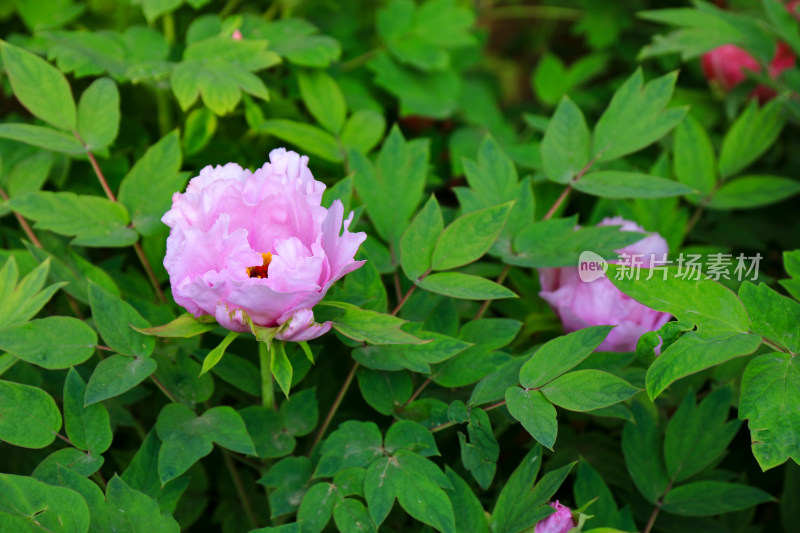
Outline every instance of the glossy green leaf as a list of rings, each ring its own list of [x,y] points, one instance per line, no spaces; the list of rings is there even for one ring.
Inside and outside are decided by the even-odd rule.
[[[326,129],[334,135],[338,135],[344,123],[347,110],[344,95],[334,79],[321,70],[301,70],[297,78],[304,104],[313,117]]]
[[[75,447],[93,454],[102,454],[110,447],[113,436],[108,412],[103,404],[95,404],[84,407],[86,384],[80,376],[73,368],[69,370],[64,387],[64,423],[67,435]]]
[[[558,428],[556,417],[556,411],[552,404],[539,391],[522,389],[518,387],[510,387],[505,394],[506,406],[513,417],[519,421],[532,437],[546,447],[552,450],[556,439]]]
[[[6,123],[0,125],[0,138],[10,139],[57,152],[61,152],[69,154],[77,154],[84,153],[85,149],[77,139],[72,135],[55,130],[49,127],[25,124],[14,124]]]
[[[594,131],[591,154],[602,161],[609,161],[639,150],[657,141],[683,120],[687,108],[665,108],[671,101],[677,76],[676,71],[655,79],[645,84],[642,70],[638,69],[616,91],[605,111],[598,121]]]
[[[632,411],[636,422],[629,422],[625,424],[622,435],[622,450],[626,467],[636,486],[645,498],[652,503],[657,502],[669,484],[661,448],[661,436],[656,423],[655,415],[640,403],[634,402],[632,406]]]
[[[213,368],[222,358],[225,353],[225,351],[232,341],[238,337],[239,333],[240,332],[230,331],[215,348],[210,351],[203,360],[202,367],[200,373],[201,376]]]
[[[177,318],[161,326],[142,328],[134,327],[135,330],[146,335],[151,335],[159,337],[179,337],[188,338],[198,335],[216,328],[218,324],[209,316],[205,316],[209,321],[205,320],[204,317],[196,318],[190,313],[184,313]]]
[[[89,530],[90,514],[86,502],[77,492],[68,488],[50,485],[29,477],[0,473],[0,491],[4,496],[0,502],[0,514],[15,518],[14,530],[20,531],[24,528],[29,531],[62,531],[66,533],[84,533]],[[31,527],[32,517],[35,517],[36,528]],[[0,523],[10,524],[4,520]]]
[[[0,47],[4,67],[8,75],[14,95],[31,113],[57,128],[73,132],[76,128],[76,108],[69,84],[61,72],[42,58],[24,49],[2,42]]]
[[[689,113],[674,131],[674,169],[675,175],[680,182],[706,195],[711,193],[717,180],[716,160],[713,147],[706,131],[697,119]]]
[[[709,209],[726,210],[755,208],[780,202],[800,193],[800,182],[794,179],[777,176],[765,175],[749,175],[736,178],[723,184],[713,195],[708,203]]]
[[[698,481],[673,488],[664,498],[663,509],[668,512],[685,516],[709,516],[736,511],[774,500],[771,495],[755,487],[739,484],[715,481]]]
[[[179,172],[182,160],[178,133],[175,129],[150,147],[125,176],[119,188],[119,202],[128,208],[134,227],[142,234],[151,235],[164,229],[161,218],[171,205],[172,195],[182,190],[188,178],[187,174]]]
[[[83,142],[90,151],[99,150],[108,147],[116,138],[119,130],[120,118],[120,101],[119,92],[116,85],[110,78],[100,78],[93,82],[82,94],[78,105],[77,118],[77,130]]]
[[[745,168],[760,157],[777,139],[786,121],[786,116],[783,110],[785,104],[782,99],[775,99],[759,109],[756,101],[751,101],[730,128],[723,139],[719,161],[719,171],[723,178],[729,178]]]
[[[73,317],[50,316],[45,318],[33,320],[13,327],[0,330],[0,348],[25,361],[47,369],[58,369],[67,368],[84,362],[93,354],[97,343],[97,336],[93,330],[83,322]]]
[[[519,380],[524,388],[539,388],[578,365],[596,349],[603,341],[611,330],[613,326],[592,326],[556,338],[544,344],[525,362],[519,373]]]
[[[132,326],[143,328],[150,327],[149,323],[129,304],[96,284],[90,282],[89,291],[89,296],[93,319],[98,330],[109,347],[121,354],[147,358],[152,352],[155,345],[155,339],[151,336],[144,335],[134,330]]]
[[[0,439],[10,444],[27,448],[43,448],[51,444],[60,430],[62,421],[61,414],[52,397],[42,389],[27,385],[0,380]]]
[[[456,272],[444,272],[430,275],[423,279],[416,282],[419,287],[431,292],[460,299],[487,300],[518,297],[514,292],[497,283],[478,276]]]
[[[383,115],[373,110],[362,109],[356,111],[348,118],[340,135],[340,139],[343,145],[349,149],[354,149],[362,153],[367,153],[378,144],[383,137],[386,127],[386,121]]]
[[[319,128],[300,122],[283,119],[270,119],[261,124],[258,128],[259,132],[271,135],[297,146],[301,151],[331,162],[341,162],[343,158],[342,150],[337,141],[331,134]]]
[[[475,261],[485,254],[500,234],[513,204],[507,203],[466,214],[458,218],[445,228],[437,241],[432,258],[432,270],[449,270]]]
[[[155,372],[158,364],[150,357],[131,357],[115,354],[104,359],[97,365],[88,382],[84,402],[87,406],[119,395],[131,389]]]
[[[567,183],[583,170],[589,162],[590,156],[590,133],[580,108],[564,95],[548,124],[544,137],[540,146],[544,171],[549,179],[558,183]]]
[[[438,238],[444,228],[444,223],[441,210],[435,196],[432,195],[423,208],[419,211],[403,234],[400,241],[401,263],[404,272],[410,280],[416,281],[431,268],[433,253]]]
[[[682,195],[694,192],[692,188],[682,183],[664,178],[639,173],[615,171],[597,171],[588,173],[572,186],[576,189],[588,194],[605,198],[659,198]]]

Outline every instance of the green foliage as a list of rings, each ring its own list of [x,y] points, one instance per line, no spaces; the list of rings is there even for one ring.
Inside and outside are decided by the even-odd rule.
[[[800,252],[796,216],[800,76],[788,53],[800,54],[798,15],[776,0],[719,7],[705,1],[669,8],[644,0],[631,9],[611,2],[472,2],[461,0],[214,2],[207,0],[136,0],[132,2],[0,1],[2,94],[0,129],[0,531],[165,531],[530,533],[561,504],[572,510],[572,533],[798,531],[800,488]],[[173,200],[204,167],[234,162],[254,172],[281,145],[309,156],[308,167],[325,188],[281,192],[341,201],[350,230],[368,235],[355,258],[364,263],[306,305],[327,334],[306,342],[284,341],[292,323],[260,324],[243,311],[244,331],[227,331],[210,315],[195,316],[177,290],[192,280],[163,267],[169,229],[161,220]],[[196,264],[212,289],[220,276],[245,281],[246,271],[220,271],[217,254],[238,254],[233,234],[218,246],[207,245]],[[247,242],[255,247],[261,216],[280,239],[280,224],[320,224],[322,210],[301,221],[277,204],[274,210],[249,214]],[[669,242],[669,267],[636,271],[617,259],[659,239]],[[738,46],[761,67],[710,64],[699,57],[721,45]],[[579,281],[578,268],[588,251],[608,261],[607,280]],[[634,222],[648,234],[597,224],[611,216]],[[324,243],[303,241],[314,257],[281,267],[303,273]],[[183,214],[201,234],[208,204]],[[703,275],[687,275],[685,258],[700,253]],[[631,337],[629,351],[603,352],[620,337]],[[647,318],[641,306],[672,315],[668,322]],[[196,234],[182,241],[173,234],[169,247],[196,246]],[[337,267],[338,258],[326,253],[320,276]],[[742,258],[757,256],[760,267],[743,273]],[[721,83],[720,68],[742,81]]]

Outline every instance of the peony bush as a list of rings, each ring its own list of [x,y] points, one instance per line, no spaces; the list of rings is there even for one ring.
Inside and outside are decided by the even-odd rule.
[[[225,532],[659,533],[800,531],[800,233],[797,219],[800,25],[797,2],[636,3],[391,0],[382,2],[158,0],[30,0],[0,4],[3,105],[0,111],[0,532],[220,531]]]

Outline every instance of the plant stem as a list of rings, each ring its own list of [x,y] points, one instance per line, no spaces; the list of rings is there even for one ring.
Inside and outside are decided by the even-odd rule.
[[[650,516],[647,523],[643,533],[650,533],[654,525],[656,519],[659,513],[664,499],[671,489],[675,480],[672,478],[664,491],[661,495],[656,504],[653,511]]]
[[[177,399],[163,384],[155,375],[151,374],[150,377],[154,384],[174,403],[181,403]]]
[[[271,370],[271,366],[273,354],[273,349],[270,345],[269,349],[265,342],[259,342],[259,356],[261,376],[262,401],[264,407],[274,409],[274,397],[273,382]]]
[[[75,131],[74,135],[86,150],[87,155],[98,180],[106,195],[111,201],[117,203],[117,200],[98,164],[96,158],[77,131]],[[138,240],[133,246],[139,259],[142,264],[160,302],[166,304],[166,299],[153,270]]]
[[[26,220],[18,213],[14,211],[14,215],[26,235],[37,248],[42,248],[42,245],[34,233],[32,229]],[[5,191],[0,187],[0,196],[4,201],[8,201],[9,197]]]
[[[402,297],[396,306],[391,313],[392,316],[396,316],[397,314],[405,304],[416,288],[416,283],[414,283],[409,289]],[[427,271],[421,275],[418,281],[420,281],[425,278],[431,271],[429,268]]]
[[[779,345],[775,342],[765,337],[762,337],[762,342],[773,349],[778,352],[785,353],[786,351]],[[794,355],[796,354],[791,354]]]
[[[543,220],[549,220],[555,213],[561,205],[567,198],[572,190],[572,186],[568,185],[562,192],[545,215]]]
[[[382,48],[378,47],[353,58],[345,62],[340,65],[340,69],[345,72],[351,71],[372,59]]]
[[[227,468],[230,474],[239,498],[251,524],[252,528],[257,528],[259,527],[257,519],[238,473],[228,451],[222,448],[219,448],[222,454]]]
[[[473,320],[477,320],[481,318],[488,308],[492,300],[485,300],[480,308],[476,314]],[[511,265],[506,264],[503,269],[501,273],[496,280],[496,283],[502,284],[505,279],[509,273],[511,269]]]
[[[441,424],[430,429],[432,433],[438,432],[453,426],[457,424],[454,422],[448,422]],[[502,406],[506,404],[506,400],[501,400],[482,409],[485,411],[489,411],[497,408]]]
[[[415,400],[424,389],[432,382],[432,378],[429,377],[417,388],[405,403],[401,406],[400,410],[402,410]]]
[[[358,362],[355,361],[345,381],[336,397],[313,442],[309,449],[309,456],[319,443],[331,422],[354,378],[357,370],[360,366]]]

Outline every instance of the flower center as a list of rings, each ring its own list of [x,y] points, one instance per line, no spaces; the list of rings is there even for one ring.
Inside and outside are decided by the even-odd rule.
[[[252,266],[247,268],[247,272],[250,278],[259,278],[263,279],[268,277],[268,268],[272,258],[272,254],[268,252],[269,253],[262,253],[263,264],[258,266]]]

